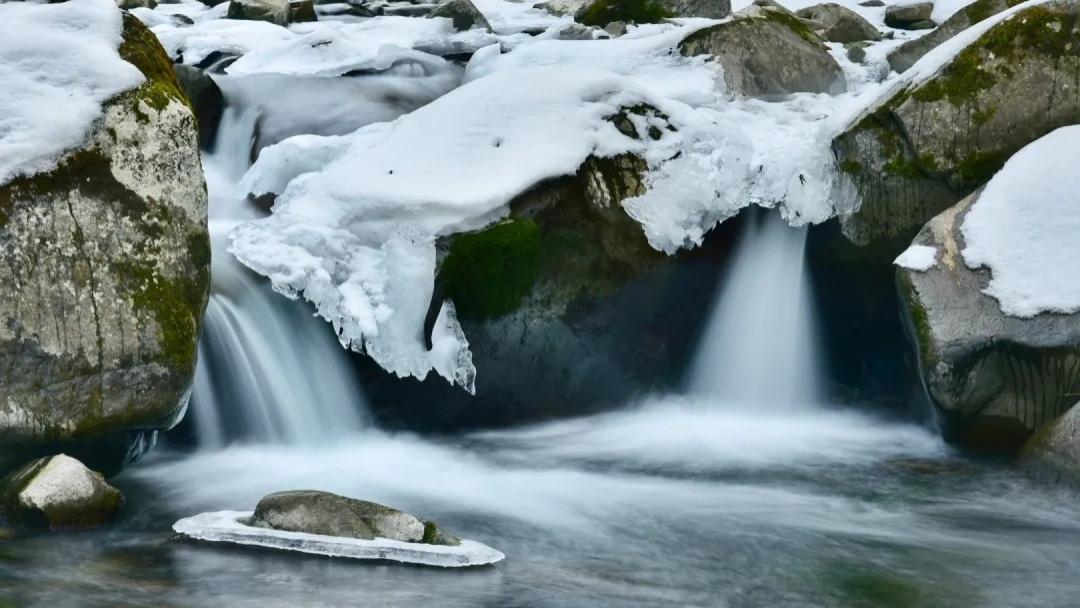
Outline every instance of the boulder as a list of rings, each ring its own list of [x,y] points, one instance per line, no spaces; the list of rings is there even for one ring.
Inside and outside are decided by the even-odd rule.
[[[1037,432],[1075,403],[1080,387],[1080,314],[1041,313],[1026,319],[1005,314],[996,299],[985,293],[989,272],[970,268],[963,258],[965,243],[961,228],[971,209],[980,199],[981,190],[931,220],[917,235],[910,250],[901,257],[897,278],[910,338],[916,347],[922,379],[928,394],[945,414],[947,436],[965,446],[988,452],[1014,453],[1032,433]],[[922,263],[910,258],[915,255],[926,256]],[[1025,247],[1019,236],[1015,247]]]
[[[212,151],[225,106],[224,95],[211,76],[204,71],[192,66],[181,64],[174,65],[179,84],[190,101],[191,105],[199,124],[199,142],[202,149]]]
[[[933,24],[931,18],[934,8],[933,2],[917,2],[915,3],[904,3],[891,5],[886,8],[885,17],[885,24],[890,27],[898,29],[925,29],[925,23],[929,22],[932,28]]]
[[[928,76],[913,79],[881,100],[834,140],[833,148],[840,170],[848,176],[852,191],[859,200],[856,211],[842,217],[843,233],[856,244],[885,248],[895,257],[926,222],[982,185],[1020,148],[1059,127],[1080,122],[1080,89],[1075,84],[1075,75],[1080,68],[1080,29],[1076,28],[1079,1],[1058,1],[1029,8],[994,26]]]
[[[102,475],[87,468],[77,460],[62,454],[36,460],[12,472],[0,481],[0,504],[9,520],[22,526],[54,530],[93,527],[110,522],[118,515],[124,504],[124,498],[118,490],[107,483]]]
[[[831,42],[845,43],[853,43],[861,41],[876,41],[881,39],[881,32],[868,21],[852,10],[834,3],[826,3],[805,8],[796,12],[796,16],[815,22],[811,27],[824,39]]]
[[[434,522],[424,522],[412,515],[375,503],[319,491],[287,491],[267,495],[260,500],[253,514],[246,523],[250,526],[285,531],[369,540],[379,538],[407,542],[455,546],[460,545],[460,539],[439,528]]]
[[[805,22],[781,8],[754,5],[740,12],[730,21],[696,31],[685,38],[678,46],[684,56],[711,55],[723,68],[723,77],[730,92],[754,97],[771,98],[787,95],[795,92],[838,93],[846,90],[842,70],[822,41]]]
[[[586,25],[604,27],[614,22],[641,24],[646,23],[656,23],[672,17],[693,17],[719,19],[727,17],[731,12],[730,0],[590,0],[580,7],[574,16],[577,21]]]
[[[490,32],[492,29],[488,21],[470,0],[447,0],[439,5],[426,16],[430,18],[442,17],[451,19],[455,28],[460,31],[465,31],[476,27]]]
[[[1054,482],[1064,482],[1075,486],[1080,484],[1080,403],[1072,407],[1063,415],[1031,438],[1025,445],[1021,453],[1021,463],[1041,478]]]
[[[475,396],[432,376],[422,382],[401,382],[366,357],[358,363],[368,399],[379,402],[379,423],[387,427],[432,430],[457,430],[595,411],[621,404],[654,388],[677,384],[710,309],[711,299],[720,274],[716,268],[730,243],[736,222],[727,222],[710,234],[703,248],[668,256],[651,247],[640,224],[624,212],[622,201],[644,192],[645,160],[631,154],[609,158],[589,157],[574,175],[542,181],[510,202],[508,220],[478,231],[442,238],[437,243],[439,266],[425,332],[429,339],[443,301],[452,299],[478,371]],[[633,138],[661,137],[672,129],[666,116],[647,106],[633,106],[611,118],[622,132]],[[639,132],[634,122],[650,124]],[[439,409],[424,406],[439,402]]]
[[[933,32],[905,43],[888,54],[888,62],[897,73],[906,71],[928,52],[973,25],[1018,4],[1020,0],[978,0],[958,11]]]
[[[579,24],[575,22],[568,25],[559,30],[556,38],[560,40],[592,40],[596,39],[597,29]]]
[[[70,453],[97,469],[114,470],[150,445],[154,431],[174,426],[186,408],[196,363],[197,343],[209,289],[210,244],[207,229],[207,197],[198,148],[196,120],[167,57],[154,35],[135,18],[124,14],[120,55],[146,75],[145,83],[106,102],[80,147],[65,154],[54,169],[0,183],[0,281],[11,288],[0,291],[0,466],[59,451]]]
[[[317,19],[313,0],[231,0],[226,16],[230,19],[265,21],[286,27],[290,23],[313,21]]]

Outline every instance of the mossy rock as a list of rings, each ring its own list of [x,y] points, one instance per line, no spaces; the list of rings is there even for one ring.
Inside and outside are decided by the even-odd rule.
[[[24,465],[0,479],[0,508],[8,521],[25,528],[59,530],[95,527],[112,521],[123,508],[125,500],[119,490],[107,484],[101,474],[88,469],[76,459],[62,455],[41,458]]]
[[[537,272],[540,235],[540,228],[531,219],[510,219],[479,232],[458,235],[454,237],[440,272],[444,278],[447,295],[453,299],[458,313],[463,319],[478,319],[497,317],[516,309],[532,288]]]
[[[851,186],[850,191],[858,200],[857,210],[843,219],[845,234],[856,244],[866,245],[887,240],[904,242],[913,237],[923,224],[988,181],[1013,153],[1052,130],[1080,122],[1080,89],[1075,83],[1080,67],[1080,30],[1077,26],[1080,2],[1059,1],[1031,7],[994,26],[944,65],[937,73],[915,82],[878,103],[833,142],[833,151]]]
[[[77,454],[100,453],[126,460],[147,443],[143,434],[173,425],[185,406],[194,372],[198,337],[208,294],[210,249],[206,223],[206,191],[198,150],[196,120],[174,74],[169,59],[152,33],[137,19],[125,14],[120,55],[144,73],[145,83],[104,103],[102,116],[92,124],[84,145],[63,157],[55,169],[0,184],[0,241],[5,242],[0,280],[19,287],[0,295],[0,396],[12,412],[0,424],[0,465],[62,447]],[[116,462],[94,464],[115,470]]]
[[[900,72],[906,71],[927,53],[966,29],[990,17],[1019,4],[1022,0],[977,0],[958,11],[931,33],[905,43],[888,54],[888,61],[893,70]]]
[[[584,25],[602,28],[614,22],[633,23],[637,24],[658,23],[675,16],[660,0],[594,0],[585,4],[575,15],[575,20]]]

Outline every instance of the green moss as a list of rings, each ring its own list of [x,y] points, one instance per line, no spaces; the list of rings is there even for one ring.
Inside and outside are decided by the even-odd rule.
[[[957,165],[956,178],[961,184],[966,186],[984,184],[996,173],[1001,169],[1008,158],[1008,154],[1000,151],[990,151],[988,152],[974,152],[964,159]]]
[[[857,571],[836,577],[835,586],[845,600],[845,605],[861,608],[908,608],[920,605],[920,589],[914,582],[903,579],[884,571]]]
[[[921,102],[933,102],[945,99],[957,106],[974,104],[980,92],[989,89],[1001,81],[1012,77],[1014,68],[1021,60],[1018,54],[1039,54],[1056,60],[1067,55],[1080,55],[1080,35],[1075,29],[1078,16],[1043,6],[1038,6],[1029,9],[997,25],[961,52],[936,76],[918,88],[912,95]],[[982,12],[991,10],[990,3],[967,8],[983,19]],[[983,112],[980,117],[987,121],[991,115]]]
[[[532,288],[537,273],[540,233],[538,225],[532,219],[511,219],[476,233],[458,235],[452,241],[449,252],[440,270],[448,294],[453,300],[460,316],[469,319],[481,319],[501,316],[515,310]]]
[[[933,335],[927,311],[919,299],[917,291],[911,279],[903,269],[897,269],[897,276],[902,299],[908,312],[918,349],[921,357],[921,361],[924,368],[931,368],[937,361],[933,348]]]
[[[638,24],[651,23],[658,23],[675,16],[660,3],[654,0],[597,0],[585,8],[578,19],[581,24],[592,26],[603,27],[611,23],[619,21]]]
[[[420,542],[426,544],[435,544],[438,537],[438,527],[436,523],[432,521],[428,521],[424,523],[424,529],[422,538]]]
[[[146,78],[146,83],[126,94],[135,105],[137,115],[146,120],[138,105],[142,101],[159,112],[173,100],[179,101],[191,108],[190,103],[177,79],[171,61],[154,34],[134,16],[125,12],[123,24],[124,29],[123,41],[119,48],[120,56],[140,70]]]
[[[863,164],[853,159],[845,159],[839,163],[839,168],[841,171],[850,175],[858,175],[862,173],[864,169]]]
[[[812,29],[803,21],[797,17],[783,10],[773,10],[765,9],[761,11],[765,19],[783,25],[791,30],[809,43],[818,46],[824,45],[822,39],[814,33]]]
[[[158,325],[160,341],[158,345],[163,357],[176,372],[189,373],[194,372],[200,318],[205,296],[205,286],[209,278],[206,271],[196,271],[195,276],[170,278],[160,276],[151,262],[135,259],[113,264],[113,270],[127,286],[136,309],[149,312]],[[192,253],[193,257],[208,257],[210,253],[197,251]]]

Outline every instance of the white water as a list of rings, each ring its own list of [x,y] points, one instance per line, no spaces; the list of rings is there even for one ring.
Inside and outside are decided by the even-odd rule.
[[[213,252],[211,297],[207,310],[192,401],[200,447],[218,448],[233,440],[278,443],[311,443],[358,431],[364,426],[365,402],[346,353],[339,347],[329,327],[306,310],[277,295],[226,252],[228,231],[239,222],[256,217],[261,213],[235,187],[248,165],[257,113],[228,108],[223,119],[214,152],[203,156],[209,191],[209,226]]]
[[[802,407],[819,401],[819,366],[810,290],[806,274],[804,253],[807,229],[791,227],[774,212],[746,216],[733,260],[695,359],[690,378],[690,394],[724,403],[726,407],[780,410]]]

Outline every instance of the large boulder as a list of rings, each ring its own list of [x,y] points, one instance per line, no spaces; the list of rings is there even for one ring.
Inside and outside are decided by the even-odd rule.
[[[826,3],[805,8],[796,12],[797,17],[814,22],[813,29],[827,41],[847,44],[863,41],[876,41],[882,38],[881,32],[869,22],[853,10],[834,3]]]
[[[492,31],[490,24],[484,16],[470,0],[446,0],[435,8],[432,12],[428,13],[427,17],[431,18],[442,17],[451,19],[455,30],[464,31],[474,28]]]
[[[87,468],[77,460],[62,454],[36,460],[8,474],[0,483],[0,506],[8,520],[25,527],[55,530],[92,527],[107,523],[118,515],[124,504],[124,498],[118,490],[106,483],[102,475]]]
[[[1074,75],[1080,70],[1080,29],[1076,28],[1079,3],[1075,0],[1060,0],[1028,8],[997,24],[927,76],[913,79],[874,106],[832,142],[840,170],[847,175],[860,202],[856,211],[842,218],[844,234],[856,244],[882,246],[897,254],[924,223],[986,182],[1016,150],[1059,127],[1080,122],[1080,91]]]
[[[265,21],[286,27],[290,23],[317,21],[313,0],[231,0],[226,16],[230,19]]]
[[[755,97],[769,98],[787,95],[795,92],[838,93],[845,89],[844,77],[841,69],[822,41],[804,21],[782,8],[754,5],[742,11],[729,21],[699,30],[685,38],[678,46],[684,56],[711,55],[722,67],[724,80],[730,92]]]
[[[1074,271],[1080,256],[1080,247],[1075,245],[1075,226],[1080,225],[1080,180],[1075,177],[1075,156],[1080,150],[1080,126],[1055,132],[1019,152],[986,187],[929,221],[899,260],[898,280],[910,334],[917,349],[923,382],[930,397],[944,411],[949,435],[966,445],[990,451],[1011,452],[1074,404],[1080,389],[1080,275]]]
[[[171,427],[185,411],[194,372],[198,338],[208,294],[210,253],[206,214],[207,194],[199,157],[196,120],[165,53],[152,33],[135,18],[124,14],[121,56],[145,74],[145,83],[106,102],[80,147],[67,153],[52,170],[17,177],[0,185],[0,281],[9,287],[0,293],[0,465],[64,450],[97,468],[113,469],[146,446],[154,431]]]
[[[603,28],[612,23],[618,22],[639,24],[660,22],[668,18],[679,17],[692,17],[718,19],[726,17],[731,13],[730,0],[590,0],[580,7],[575,14],[575,20],[580,23]]]
[[[442,530],[433,522],[424,522],[414,516],[380,504],[320,491],[301,490],[273,493],[262,498],[247,523],[249,526],[320,535],[364,539],[384,538],[395,541],[456,546],[460,544],[460,539]]]
[[[891,67],[898,72],[906,71],[928,52],[971,26],[1020,3],[1020,0],[979,0],[959,10],[939,27],[926,35],[906,42],[889,54],[887,59]]]
[[[735,222],[727,222],[712,233],[702,248],[668,257],[650,245],[640,224],[624,211],[622,201],[645,192],[645,160],[630,154],[607,158],[589,157],[575,175],[543,181],[510,202],[510,217],[483,230],[439,239],[440,264],[424,333],[430,336],[445,298],[453,301],[477,371],[475,395],[470,395],[437,378],[404,384],[365,358],[359,363],[368,398],[381,404],[375,414],[384,426],[444,430],[497,425],[599,410],[618,405],[656,388],[676,385],[711,309],[710,305],[720,274],[717,269],[732,240]],[[614,119],[621,131],[634,138],[657,137],[667,117],[646,106],[634,106]],[[630,116],[651,122],[649,133],[638,133]]]

